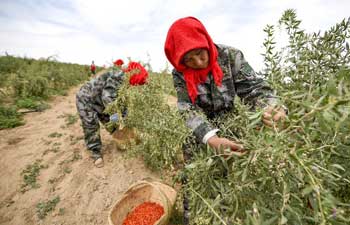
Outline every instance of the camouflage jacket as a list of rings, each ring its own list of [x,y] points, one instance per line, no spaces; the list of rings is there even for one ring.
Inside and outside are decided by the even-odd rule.
[[[87,101],[90,102],[92,108],[100,114],[102,114],[108,104],[109,104],[115,100],[117,96],[117,92],[123,82],[125,76],[123,72],[119,71],[109,71],[91,80],[85,84],[82,88],[86,94],[84,97],[87,98]]]
[[[216,45],[218,50],[218,62],[224,74],[221,87],[216,86],[211,73],[209,74],[205,83],[198,85],[198,95],[194,105],[190,100],[183,74],[174,69],[172,73],[175,88],[177,92],[178,102],[178,108],[181,113],[185,114],[187,126],[192,130],[197,140],[205,142],[204,136],[210,132],[216,130],[210,120],[234,108],[234,99],[236,95],[240,97],[244,103],[251,105],[253,108],[258,107],[266,107],[264,106],[275,104],[276,98],[273,94],[273,90],[268,86],[264,80],[258,77],[252,68],[244,58],[243,53],[239,50],[235,48],[223,45]]]

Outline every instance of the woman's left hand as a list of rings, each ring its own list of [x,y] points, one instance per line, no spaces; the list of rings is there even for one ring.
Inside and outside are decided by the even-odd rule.
[[[268,106],[263,114],[262,119],[262,120],[264,124],[270,127],[272,127],[276,126],[276,123],[274,122],[279,122],[277,121],[283,122],[286,117],[286,112],[284,108],[277,106]]]

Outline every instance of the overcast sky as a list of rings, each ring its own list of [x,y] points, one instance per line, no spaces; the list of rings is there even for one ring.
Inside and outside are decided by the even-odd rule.
[[[262,69],[262,45],[265,35],[262,29],[268,24],[275,25],[286,9],[295,9],[298,17],[302,22],[301,27],[309,32],[324,30],[350,16],[350,0],[188,0],[146,0],[142,1],[130,0],[123,1],[117,0],[0,0],[0,55],[7,54],[37,58],[58,55],[58,61],[90,64],[93,59],[98,66],[111,64],[112,60],[120,58],[127,62],[127,56],[136,61],[149,61],[155,71],[165,68],[167,60],[164,53],[164,43],[168,29],[175,20],[187,16],[193,16],[202,21],[215,43],[219,43],[233,46],[243,51],[248,62],[258,71]]]

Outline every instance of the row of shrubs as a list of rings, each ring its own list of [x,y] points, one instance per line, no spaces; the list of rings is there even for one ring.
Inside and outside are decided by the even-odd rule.
[[[14,57],[14,56],[7,55],[0,57],[0,129],[14,127],[23,124],[21,113],[18,112],[18,109],[24,108],[38,111],[47,108],[46,100],[53,95],[65,95],[69,88],[82,82],[88,79],[89,75],[89,66],[67,63],[58,62],[53,58],[42,59],[38,60],[29,58]]]

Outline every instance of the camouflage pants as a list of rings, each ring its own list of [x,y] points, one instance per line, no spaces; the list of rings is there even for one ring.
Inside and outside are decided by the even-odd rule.
[[[99,122],[106,123],[109,121],[109,116],[105,114],[97,112],[94,108],[94,103],[89,99],[90,91],[88,87],[83,86],[77,94],[76,97],[76,106],[81,120],[82,126],[84,132],[85,142],[88,150],[92,151],[92,156],[97,157],[101,156],[101,152],[102,144],[100,134],[100,126]]]

